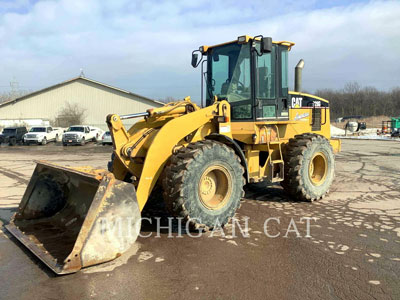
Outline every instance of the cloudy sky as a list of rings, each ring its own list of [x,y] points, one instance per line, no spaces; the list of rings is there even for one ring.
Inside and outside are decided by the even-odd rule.
[[[190,67],[191,51],[204,44],[209,45],[232,40],[243,34],[271,36],[275,40],[288,40],[296,43],[291,52],[290,61],[291,67],[290,76],[293,80],[292,69],[301,57],[306,61],[303,87],[310,92],[320,88],[342,88],[346,82],[356,81],[363,86],[374,86],[385,91],[400,84],[400,1],[289,0],[251,1],[207,0],[197,1],[175,0],[168,1],[128,0],[0,0],[0,92],[9,90],[14,77],[21,89],[34,90],[78,76],[82,67],[87,77],[157,99],[168,96],[181,97],[189,95],[198,100],[200,93],[200,70]]]

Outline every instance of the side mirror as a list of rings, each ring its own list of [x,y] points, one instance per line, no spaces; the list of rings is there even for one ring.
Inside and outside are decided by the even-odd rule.
[[[198,54],[196,53],[192,53],[192,58],[191,63],[192,67],[196,68],[198,64]]]
[[[272,50],[272,38],[270,37],[263,37],[261,43],[261,52],[264,53],[270,53]]]

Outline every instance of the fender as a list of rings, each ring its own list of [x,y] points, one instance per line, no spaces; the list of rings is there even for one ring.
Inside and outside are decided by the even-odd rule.
[[[238,155],[241,161],[241,163],[245,170],[245,175],[244,173],[246,180],[247,184],[249,181],[249,177],[248,166],[247,161],[243,152],[239,145],[236,141],[225,135],[222,135],[217,133],[213,133],[205,137],[205,139],[218,141],[226,145],[234,150],[236,155]]]

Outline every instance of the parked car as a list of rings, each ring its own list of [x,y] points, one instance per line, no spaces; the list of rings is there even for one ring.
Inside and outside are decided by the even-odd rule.
[[[4,128],[2,134],[0,134],[0,144],[3,143],[7,143],[12,146],[22,142],[24,134],[28,132],[27,131],[26,127],[7,127],[9,128]]]
[[[107,131],[103,134],[102,139],[102,144],[103,146],[107,144],[111,144],[111,145],[113,144],[111,134],[109,131]]]
[[[76,125],[69,127],[65,133],[63,134],[62,139],[63,145],[66,146],[70,144],[73,145],[85,145],[85,143],[90,142],[90,141],[97,142],[102,135],[103,133],[104,132],[100,129],[95,127],[84,125]]]
[[[47,126],[35,126],[30,129],[28,133],[25,134],[23,140],[25,145],[34,144],[38,144],[45,145],[49,142],[53,141],[56,142],[58,138],[62,133],[60,130],[52,128],[53,127]]]

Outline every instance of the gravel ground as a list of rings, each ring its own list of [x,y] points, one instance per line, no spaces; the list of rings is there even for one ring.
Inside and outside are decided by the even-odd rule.
[[[22,246],[2,227],[0,233],[0,282],[1,298],[38,299],[116,298],[159,299],[187,298],[208,299],[400,299],[400,293],[400,171],[400,143],[381,141],[343,140],[343,150],[337,157],[336,178],[329,195],[321,201],[312,203],[296,202],[286,196],[279,186],[266,187],[261,184],[248,190],[236,217],[237,223],[226,226],[223,232],[207,233],[198,238],[192,238],[186,234],[169,238],[166,231],[157,238],[154,225],[144,224],[141,233],[152,234],[149,238],[140,237],[134,247],[115,261],[82,270],[74,275],[56,276]],[[90,144],[83,147],[63,147],[51,144],[43,147],[0,147],[0,223],[7,223],[16,209],[35,166],[34,160],[44,160],[69,166],[90,165],[96,167],[105,167],[111,152],[111,148]],[[264,231],[264,225],[267,218],[272,218],[268,224],[268,237]],[[304,217],[315,218],[310,220],[309,233]],[[154,211],[155,216],[166,217],[162,211]],[[240,232],[239,227],[244,228],[247,221],[248,231]]]

